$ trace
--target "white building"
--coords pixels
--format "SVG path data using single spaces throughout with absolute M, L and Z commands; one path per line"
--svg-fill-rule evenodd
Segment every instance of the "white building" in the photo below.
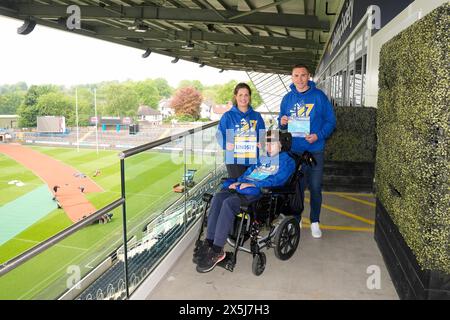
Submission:
M 175 115 L 175 111 L 174 110 L 170 105 L 171 98 L 164 98 L 159 101 L 158 108 L 161 114 L 163 119 L 167 118 L 167 117 Z
M 232 108 L 232 106 L 231 102 L 225 105 L 216 105 L 211 108 L 211 112 L 210 119 L 213 121 L 220 120 L 223 114 Z
M 147 106 L 141 105 L 138 110 L 138 114 L 140 122 L 141 121 L 145 121 L 153 125 L 158 125 L 162 124 L 163 115 L 158 111 L 151 108 Z
M 207 102 L 202 102 L 201 106 L 200 107 L 200 118 L 205 118 L 210 119 L 211 117 L 211 112 L 213 107 Z

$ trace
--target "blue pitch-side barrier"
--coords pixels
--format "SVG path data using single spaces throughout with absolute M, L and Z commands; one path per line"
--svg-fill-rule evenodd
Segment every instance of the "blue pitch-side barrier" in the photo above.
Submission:
M 20 197 L 0 207 L 0 245 L 1 245 L 8 241 L 47 215 L 52 211 L 57 208 L 56 202 L 52 200 L 53 196 L 47 185 L 43 185 Z
M 59 137 L 63 138 L 67 137 L 70 133 L 70 130 L 66 129 L 66 131 L 62 133 L 50 132 L 29 132 L 25 133 L 25 136 L 29 136 L 46 137 Z

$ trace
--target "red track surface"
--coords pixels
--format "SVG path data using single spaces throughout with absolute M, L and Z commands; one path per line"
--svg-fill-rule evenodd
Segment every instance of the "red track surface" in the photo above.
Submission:
M 79 220 L 84 216 L 88 216 L 97 210 L 86 198 L 79 188 L 80 186 L 84 186 L 84 193 L 101 192 L 104 190 L 88 177 L 82 178 L 74 176 L 78 171 L 60 161 L 18 144 L 0 144 L 0 152 L 8 156 L 29 169 L 37 176 L 41 178 L 48 186 L 53 194 L 53 186 L 57 185 L 61 187 L 57 190 L 57 198 L 60 204 L 69 217 L 74 222 Z

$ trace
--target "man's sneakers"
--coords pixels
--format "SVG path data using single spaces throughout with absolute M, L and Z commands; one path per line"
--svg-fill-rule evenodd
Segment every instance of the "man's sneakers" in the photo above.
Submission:
M 215 252 L 213 248 L 208 246 L 206 254 L 201 258 L 199 259 L 198 264 L 196 270 L 201 273 L 205 273 L 210 271 L 221 261 L 226 258 L 226 254 L 222 248 L 219 252 Z
M 313 238 L 320 238 L 322 237 L 322 233 L 318 222 L 314 222 L 316 223 L 311 223 L 311 231 Z

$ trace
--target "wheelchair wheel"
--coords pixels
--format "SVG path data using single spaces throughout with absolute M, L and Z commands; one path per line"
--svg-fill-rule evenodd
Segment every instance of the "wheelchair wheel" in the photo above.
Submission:
M 264 272 L 266 263 L 266 257 L 265 253 L 261 252 L 258 254 L 257 254 L 253 257 L 252 270 L 253 274 L 257 276 L 261 275 Z
M 276 233 L 274 242 L 276 247 L 274 248 L 276 257 L 282 260 L 287 260 L 292 257 L 296 250 L 298 246 L 300 238 L 300 228 L 297 219 L 291 216 L 292 217 L 286 217 L 280 224 Z

